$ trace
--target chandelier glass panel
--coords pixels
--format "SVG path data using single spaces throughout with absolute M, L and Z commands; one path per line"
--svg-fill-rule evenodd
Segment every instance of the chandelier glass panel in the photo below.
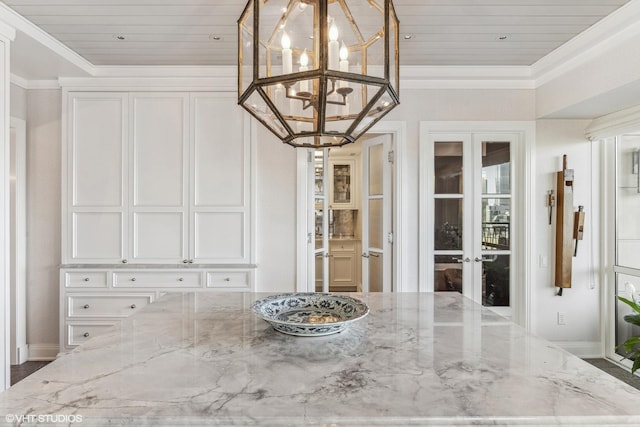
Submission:
M 397 17 L 391 0 L 250 0 L 238 22 L 239 32 L 238 73 L 239 103 L 283 141 L 296 147 L 317 147 L 338 146 L 355 141 L 399 103 L 399 26 Z

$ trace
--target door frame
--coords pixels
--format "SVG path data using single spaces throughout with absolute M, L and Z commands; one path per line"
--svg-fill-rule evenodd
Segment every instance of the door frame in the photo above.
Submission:
M 406 121 L 380 121 L 369 130 L 367 134 L 391 134 L 394 142 L 395 158 L 395 174 L 393 178 L 395 199 L 393 204 L 394 214 L 393 231 L 394 235 L 393 268 L 393 280 L 395 292 L 401 292 L 411 290 L 406 280 L 409 275 L 406 253 L 408 253 L 407 231 L 408 219 L 408 209 L 403 209 L 403 202 L 407 197 L 406 144 Z M 306 202 L 309 198 L 307 181 L 308 177 L 308 150 L 297 149 L 297 224 L 296 239 L 297 243 L 296 278 L 296 284 L 295 288 L 297 292 L 312 292 L 315 281 L 310 284 L 308 278 L 309 271 L 307 254 L 308 248 L 308 207 Z
M 513 276 L 517 282 L 512 299 L 513 321 L 530 330 L 532 323 L 532 286 L 531 279 L 534 265 L 535 225 L 532 202 L 535 191 L 534 173 L 535 169 L 533 150 L 536 126 L 535 121 L 421 121 L 419 135 L 419 247 L 420 257 L 418 261 L 419 269 L 419 292 L 433 292 L 433 283 L 430 279 L 431 273 L 424 258 L 430 255 L 433 244 L 433 214 L 429 211 L 430 201 L 425 192 L 433 177 L 426 166 L 433 155 L 433 149 L 428 142 L 433 134 L 508 134 L 518 136 L 514 146 L 512 182 L 512 200 L 514 216 L 518 215 L 519 221 L 513 228 L 512 262 L 516 270 Z

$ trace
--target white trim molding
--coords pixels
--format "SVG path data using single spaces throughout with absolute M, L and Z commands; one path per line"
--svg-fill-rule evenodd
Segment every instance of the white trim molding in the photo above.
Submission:
M 584 341 L 580 342 L 572 341 L 552 341 L 555 345 L 572 354 L 580 358 L 600 358 L 604 357 L 603 347 L 601 342 L 597 341 L 592 342 L 590 341 Z
M 60 348 L 59 344 L 29 344 L 29 350 L 28 361 L 50 361 L 55 360 L 58 355 Z

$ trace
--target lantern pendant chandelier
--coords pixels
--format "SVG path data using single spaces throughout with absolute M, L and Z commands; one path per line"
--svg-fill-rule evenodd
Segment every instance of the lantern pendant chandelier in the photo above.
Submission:
M 399 23 L 391 0 L 249 0 L 238 22 L 238 81 L 239 103 L 284 142 L 295 147 L 323 147 L 340 146 L 355 141 L 399 103 Z

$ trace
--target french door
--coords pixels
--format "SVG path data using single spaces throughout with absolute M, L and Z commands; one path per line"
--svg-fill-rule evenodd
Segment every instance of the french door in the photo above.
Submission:
M 423 237 L 426 242 L 422 258 L 426 271 L 427 282 L 433 285 L 433 291 L 451 291 L 458 292 L 506 316 L 512 316 L 513 274 L 513 232 L 514 206 L 512 182 L 515 134 L 466 133 L 454 134 L 440 134 L 432 133 L 424 147 L 427 152 L 422 161 L 428 178 L 424 180 L 423 208 L 426 212 L 421 225 L 426 232 Z

